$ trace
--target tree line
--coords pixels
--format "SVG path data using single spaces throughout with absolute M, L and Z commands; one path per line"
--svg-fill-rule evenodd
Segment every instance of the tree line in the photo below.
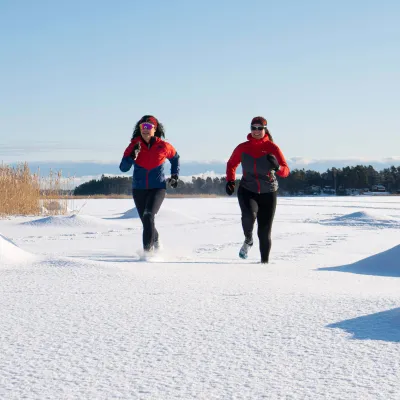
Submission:
M 277 177 L 279 182 L 279 193 L 283 195 L 314 194 L 322 192 L 340 195 L 348 194 L 349 189 L 374 191 L 374 187 L 378 185 L 384 186 L 385 190 L 392 193 L 400 193 L 400 167 L 392 167 L 377 171 L 371 166 L 358 165 L 350 167 L 332 168 L 322 173 L 313 170 L 297 169 L 292 170 L 289 176 L 284 179 Z M 132 177 L 108 177 L 103 174 L 99 180 L 95 179 L 84 183 L 74 188 L 74 195 L 118 195 L 131 194 L 132 188 Z M 174 189 L 167 187 L 167 193 L 195 195 L 199 194 L 216 195 L 225 195 L 225 187 L 226 181 L 224 177 L 207 178 L 193 177 L 190 182 L 179 180 L 178 187 Z M 236 182 L 237 187 L 239 183 L 239 178 Z

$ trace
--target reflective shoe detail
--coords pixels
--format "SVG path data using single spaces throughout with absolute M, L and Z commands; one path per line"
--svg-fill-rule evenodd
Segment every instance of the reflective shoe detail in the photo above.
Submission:
M 248 251 L 249 251 L 253 244 L 254 243 L 249 244 L 245 241 L 242 246 L 239 252 L 239 257 L 243 259 L 247 259 L 248 255 Z

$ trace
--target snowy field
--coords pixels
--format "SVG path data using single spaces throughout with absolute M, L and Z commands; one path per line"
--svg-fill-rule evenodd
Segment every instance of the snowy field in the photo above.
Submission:
M 235 198 L 205 199 L 166 199 L 157 218 L 157 225 L 164 248 L 154 262 L 139 261 L 138 251 L 141 247 L 141 225 L 131 200 L 76 200 L 71 206 L 79 214 L 59 217 L 16 217 L 0 220 L 0 399 L 282 399 L 393 399 L 400 400 L 400 197 L 326 197 L 322 198 L 279 198 L 273 233 L 273 245 L 270 265 L 260 265 L 257 239 L 247 261 L 237 257 L 242 241 L 239 207 Z

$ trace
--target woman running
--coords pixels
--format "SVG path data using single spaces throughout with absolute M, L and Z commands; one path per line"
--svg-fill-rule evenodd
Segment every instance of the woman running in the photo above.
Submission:
M 163 125 L 153 116 L 149 115 L 145 115 L 137 122 L 132 135 L 131 142 L 124 152 L 122 160 L 120 164 L 120 170 L 127 173 L 133 165 L 133 199 L 143 226 L 143 248 L 145 257 L 153 251 L 160 249 L 160 240 L 159 235 L 155 227 L 155 216 L 159 210 L 166 194 L 166 185 L 167 181 L 164 174 L 164 163 L 167 158 L 171 164 L 171 176 L 168 181 L 172 188 L 176 188 L 178 183 L 179 165 L 179 156 L 174 147 L 170 144 L 163 140 L 165 135 Z
M 267 120 L 261 116 L 251 119 L 251 132 L 247 136 L 247 141 L 240 144 L 236 147 L 227 163 L 226 178 L 226 191 L 228 195 L 233 195 L 235 187 L 235 172 L 239 164 L 242 164 L 243 175 L 238 188 L 238 199 L 242 215 L 241 219 L 245 239 L 239 253 L 240 257 L 246 259 L 249 251 L 253 244 L 253 229 L 256 219 L 258 224 L 258 234 L 261 258 L 261 263 L 268 263 L 271 246 L 271 230 L 276 208 L 278 184 L 275 174 L 283 178 L 288 176 L 290 171 L 285 159 L 279 147 L 274 143 L 271 135 L 267 128 Z

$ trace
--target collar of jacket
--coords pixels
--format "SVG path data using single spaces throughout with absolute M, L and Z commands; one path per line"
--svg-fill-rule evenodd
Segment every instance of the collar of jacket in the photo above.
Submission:
M 250 132 L 247 136 L 247 140 L 254 144 L 261 144 L 269 141 L 269 137 L 266 133 L 265 136 L 261 139 L 256 139 L 252 137 L 251 133 Z
M 141 135 L 139 136 L 141 137 L 137 137 L 131 140 L 131 142 L 138 143 L 136 142 L 140 142 L 148 148 L 150 149 L 153 145 L 162 140 L 158 137 L 154 136 L 150 139 L 149 143 L 146 143 L 143 139 Z

